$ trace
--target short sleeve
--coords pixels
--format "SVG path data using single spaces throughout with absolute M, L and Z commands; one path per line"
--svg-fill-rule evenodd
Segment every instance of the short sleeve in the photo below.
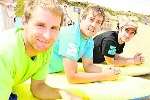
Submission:
M 42 68 L 38 68 L 40 69 L 32 76 L 32 79 L 37 80 L 44 80 L 46 77 L 48 73 L 48 64 L 47 64 L 43 66 L 40 67 Z
M 41 55 L 38 63 L 36 64 L 40 67 L 39 68 L 35 73 L 35 74 L 32 75 L 32 79 L 37 80 L 44 80 L 46 77 L 48 73 L 48 70 L 50 57 L 52 53 L 52 49 L 49 49 L 48 52 L 43 55 Z
M 85 55 L 84 53 L 83 58 L 92 59 L 93 59 L 93 53 L 94 43 L 92 39 L 90 41 L 89 40 L 85 49 Z
M 111 40 L 104 40 L 102 46 L 102 53 L 104 56 L 113 57 L 115 56 L 117 48 L 116 45 L 115 41 Z
M 77 60 L 78 56 L 78 46 L 73 42 L 68 42 L 70 41 L 66 42 L 61 42 L 59 46 L 60 46 L 59 49 L 59 54 L 63 56 L 73 60 Z
M 65 29 L 61 30 L 60 36 L 58 41 L 59 43 L 58 51 L 59 55 L 66 57 L 70 59 L 75 60 L 77 61 L 78 59 L 78 55 L 79 57 L 78 52 L 79 48 L 78 44 L 79 40 L 80 36 L 79 38 L 80 34 L 79 25 L 77 24 L 76 26 L 76 24 L 73 26 L 67 27 L 67 29 Z

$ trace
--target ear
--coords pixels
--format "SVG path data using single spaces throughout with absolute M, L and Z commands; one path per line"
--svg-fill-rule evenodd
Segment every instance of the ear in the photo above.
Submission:
M 22 27 L 25 28 L 26 28 L 29 20 L 26 19 L 24 15 L 22 18 Z
M 22 22 L 24 26 L 27 22 L 26 18 L 25 17 L 24 15 L 22 18 Z

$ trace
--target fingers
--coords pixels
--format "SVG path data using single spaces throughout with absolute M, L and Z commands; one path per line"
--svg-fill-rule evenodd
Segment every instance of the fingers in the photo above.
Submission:
M 142 53 L 138 53 L 140 52 L 136 53 L 136 55 L 142 55 Z
M 134 60 L 134 64 L 142 64 L 144 61 L 144 56 L 142 56 L 142 53 L 137 53 L 136 55 L 135 53 Z
M 119 74 L 116 75 L 114 74 L 110 76 L 109 75 L 108 79 L 105 80 L 109 81 L 113 81 L 118 80 L 119 76 Z
M 120 75 L 113 75 L 112 78 L 113 81 L 118 80 L 119 76 Z
M 117 75 L 120 74 L 121 71 L 119 71 L 121 70 L 117 68 L 109 67 L 109 71 L 110 69 L 113 73 L 113 74 Z
M 103 80 L 107 81 L 110 81 L 117 80 L 119 76 L 120 72 L 120 69 L 119 69 L 112 67 L 107 67 L 109 68 L 104 68 L 103 71 L 105 74 L 105 79 Z
M 139 56 L 143 55 L 141 54 L 143 53 L 136 53 L 134 57 Z
M 141 63 L 145 62 L 144 61 L 144 57 L 142 55 L 140 58 Z

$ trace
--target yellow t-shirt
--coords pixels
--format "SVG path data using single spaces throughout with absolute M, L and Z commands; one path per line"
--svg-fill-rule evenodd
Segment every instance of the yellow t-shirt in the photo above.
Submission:
M 30 78 L 34 79 L 35 80 L 44 80 L 48 72 L 48 61 L 51 49 L 50 51 L 50 49 L 46 52 L 41 53 L 37 55 L 35 59 L 33 60 L 26 54 L 25 49 L 23 38 L 22 36 L 23 30 L 19 30 L 13 29 L 3 33 L 0 37 L 0 100 L 8 100 L 10 94 L 13 90 L 13 88 L 19 84 Z

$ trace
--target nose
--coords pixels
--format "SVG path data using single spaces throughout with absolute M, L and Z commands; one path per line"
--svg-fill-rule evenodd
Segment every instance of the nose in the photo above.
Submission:
M 48 29 L 43 33 L 43 37 L 47 40 L 50 38 L 51 34 L 50 30 Z
M 130 36 L 129 33 L 126 32 L 126 37 L 129 37 Z
M 96 27 L 96 22 L 94 20 L 91 25 L 94 27 Z

